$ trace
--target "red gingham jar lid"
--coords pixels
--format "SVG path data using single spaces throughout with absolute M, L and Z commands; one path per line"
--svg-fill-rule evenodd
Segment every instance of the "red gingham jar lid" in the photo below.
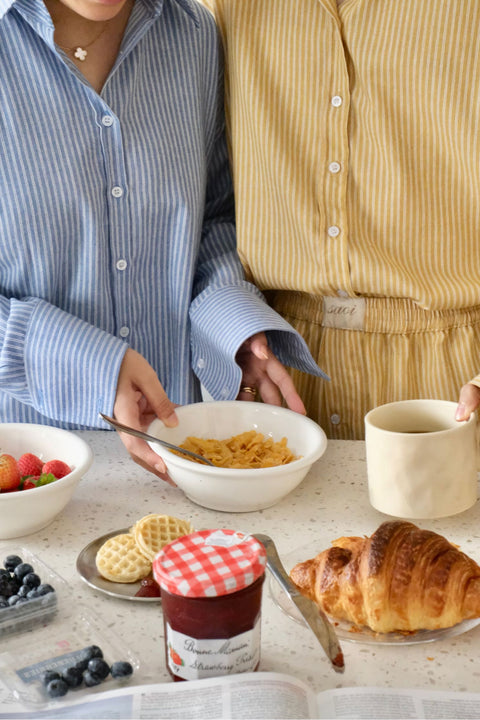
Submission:
M 252 536 L 227 529 L 217 529 L 194 532 L 169 543 L 159 552 L 153 562 L 153 571 L 154 577 L 161 587 L 172 594 L 188 597 L 213 597 L 229 594 L 240 590 L 250 585 L 265 572 L 266 555 L 264 546 Z

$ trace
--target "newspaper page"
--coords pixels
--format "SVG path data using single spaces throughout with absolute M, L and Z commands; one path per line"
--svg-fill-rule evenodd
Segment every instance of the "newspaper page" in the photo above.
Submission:
M 434 691 L 415 689 L 403 689 L 358 687 L 327 690 L 318 694 L 318 718 L 368 720 L 480 720 L 480 694 L 473 693 Z
M 0 720 L 48 719 L 123 720 L 308 720 L 341 720 L 351 718 L 358 720 L 480 720 L 480 693 L 468 693 L 370 687 L 344 688 L 322 691 L 316 696 L 303 682 L 291 676 L 278 673 L 254 672 L 179 683 L 164 683 L 122 688 L 106 692 L 97 692 L 73 702 L 50 702 L 43 708 L 30 709 L 17 703 L 4 702 L 0 707 Z
M 4 703 L 0 708 L 0 720 L 21 720 L 29 718 L 54 720 L 64 718 L 92 718 L 106 720 L 210 720 L 258 720 L 262 719 L 288 720 L 292 719 L 301 720 L 317 716 L 316 700 L 313 692 L 302 682 L 290 676 L 277 673 L 254 672 L 179 683 L 166 683 L 133 687 L 129 686 L 107 692 L 96 693 L 75 702 L 49 702 L 45 708 L 28 709 L 17 704 L 7 707 Z

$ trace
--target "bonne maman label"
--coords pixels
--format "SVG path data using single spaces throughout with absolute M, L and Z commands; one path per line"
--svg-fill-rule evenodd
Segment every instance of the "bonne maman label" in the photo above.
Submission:
M 186 680 L 190 680 L 244 672 L 254 671 L 260 661 L 260 636 L 261 624 L 259 618 L 252 629 L 233 637 L 220 639 L 197 639 L 176 631 L 167 623 L 166 628 L 166 638 L 169 667 L 173 674 Z

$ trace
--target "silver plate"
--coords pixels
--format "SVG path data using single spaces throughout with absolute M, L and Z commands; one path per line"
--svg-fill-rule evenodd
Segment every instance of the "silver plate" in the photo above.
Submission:
M 126 600 L 145 602 L 161 602 L 160 597 L 146 597 L 136 596 L 135 593 L 141 588 L 141 580 L 134 583 L 115 583 L 107 580 L 100 575 L 97 569 L 95 560 L 97 552 L 103 543 L 113 536 L 130 532 L 130 528 L 124 528 L 106 534 L 90 542 L 79 554 L 76 564 L 77 570 L 83 580 L 91 587 L 110 596 Z
M 433 630 L 422 630 L 410 633 L 395 632 L 389 633 L 377 633 L 366 627 L 360 627 L 348 622 L 330 618 L 336 634 L 339 640 L 363 644 L 406 645 L 432 642 L 460 635 L 474 628 L 480 624 L 480 618 L 469 619 L 451 627 Z M 268 587 L 270 596 L 276 605 L 290 618 L 300 624 L 305 624 L 305 621 L 294 604 L 274 579 L 270 577 Z M 299 548 L 281 559 L 288 573 L 296 563 L 316 555 L 319 547 L 327 547 L 330 543 L 323 543 L 317 541 Z

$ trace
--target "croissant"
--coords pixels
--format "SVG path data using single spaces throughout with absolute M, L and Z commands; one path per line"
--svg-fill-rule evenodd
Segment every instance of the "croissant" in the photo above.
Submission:
M 381 633 L 450 627 L 464 620 L 480 616 L 480 566 L 441 535 L 431 531 L 421 529 L 408 521 L 386 521 L 369 537 L 342 537 L 332 543 L 332 547 L 321 552 L 314 558 L 299 563 L 291 570 L 290 577 L 302 593 L 311 599 L 333 618 L 345 620 Z

